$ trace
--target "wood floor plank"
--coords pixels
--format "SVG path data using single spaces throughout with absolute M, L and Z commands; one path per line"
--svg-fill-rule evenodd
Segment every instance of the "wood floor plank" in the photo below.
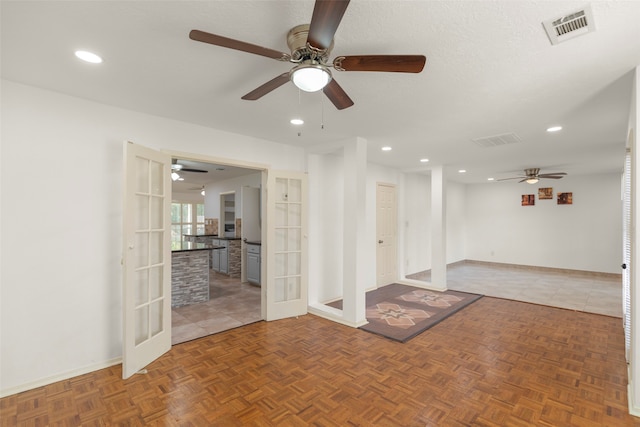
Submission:
M 145 426 L 149 425 L 172 426 L 488 426 L 638 426 L 640 421 L 627 413 L 627 384 L 623 334 L 620 319 L 611 317 L 485 297 L 404 344 L 309 315 L 272 322 L 261 322 L 178 345 L 147 368 L 148 372 L 122 381 L 120 365 L 0 399 L 0 426 L 58 425 L 63 426 Z

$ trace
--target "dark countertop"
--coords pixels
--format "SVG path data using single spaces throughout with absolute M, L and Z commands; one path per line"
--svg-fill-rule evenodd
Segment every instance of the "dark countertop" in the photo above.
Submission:
M 184 234 L 184 236 L 191 237 L 218 237 L 218 235 L 216 234 Z
M 239 240 L 242 238 L 238 237 L 216 237 L 217 239 L 222 240 Z
M 173 241 L 171 246 L 172 253 L 175 252 L 197 251 L 208 250 L 223 249 L 225 247 L 219 246 L 215 246 L 203 243 L 199 243 L 182 241 Z
M 245 244 L 254 245 L 261 245 L 261 241 L 249 241 L 247 240 L 246 239 Z

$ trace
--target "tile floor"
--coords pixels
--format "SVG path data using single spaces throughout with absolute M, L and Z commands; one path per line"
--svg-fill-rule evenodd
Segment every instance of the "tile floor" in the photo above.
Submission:
M 583 272 L 563 271 L 539 268 L 475 262 L 468 261 L 449 266 L 447 270 L 447 285 L 449 289 L 526 302 L 618 317 L 622 317 L 622 276 Z M 407 277 L 430 281 L 430 272 L 421 272 Z
M 225 275 L 210 270 L 210 300 L 206 302 L 172 309 L 172 344 L 177 344 L 261 320 L 261 288 L 247 283 L 241 283 L 239 279 L 230 278 Z

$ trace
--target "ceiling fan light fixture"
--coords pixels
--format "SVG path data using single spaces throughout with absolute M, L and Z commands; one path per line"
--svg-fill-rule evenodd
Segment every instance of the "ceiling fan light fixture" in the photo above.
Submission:
M 172 181 L 176 181 L 180 179 L 180 175 L 176 172 L 174 170 L 171 174 L 171 177 Z
M 291 70 L 290 75 L 291 81 L 300 89 L 306 92 L 316 92 L 324 88 L 328 84 L 332 77 L 330 71 L 324 66 L 320 64 L 313 64 L 306 63 L 297 66 Z
M 540 180 L 536 177 L 532 177 L 527 179 L 526 178 L 526 182 L 529 184 L 535 184 Z

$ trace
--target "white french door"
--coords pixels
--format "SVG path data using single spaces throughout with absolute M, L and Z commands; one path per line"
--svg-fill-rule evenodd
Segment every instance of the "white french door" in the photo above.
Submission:
M 389 284 L 397 280 L 397 220 L 396 189 L 394 185 L 378 183 L 376 190 L 376 237 L 377 241 L 376 260 L 376 285 L 379 287 Z
M 171 192 L 170 175 L 171 158 L 167 155 L 129 142 L 124 143 L 124 163 L 125 169 L 124 184 L 123 243 L 123 378 L 128 378 L 170 349 L 171 345 L 171 256 L 170 233 Z
M 269 171 L 267 182 L 267 235 L 266 256 L 266 320 L 274 320 L 306 314 L 308 305 L 307 276 L 307 180 L 306 174 L 290 172 Z

